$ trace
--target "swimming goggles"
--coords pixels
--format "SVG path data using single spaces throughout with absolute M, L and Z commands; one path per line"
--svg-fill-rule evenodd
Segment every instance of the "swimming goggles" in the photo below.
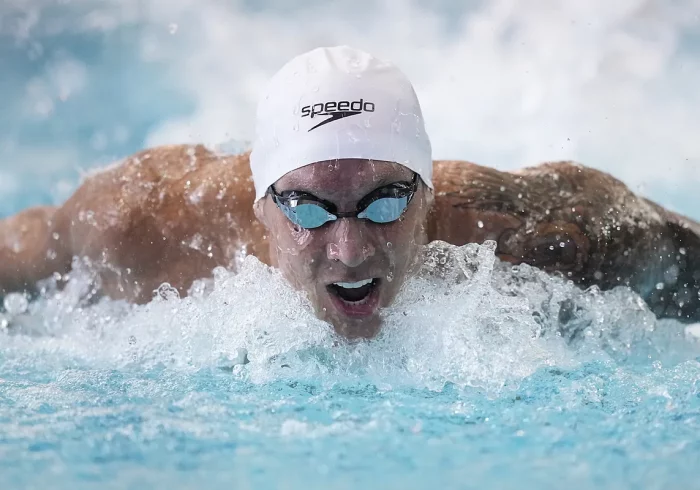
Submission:
M 393 222 L 399 219 L 410 202 L 417 189 L 417 174 L 415 174 L 411 182 L 399 182 L 387 185 L 374 190 L 360 200 L 354 212 L 338 213 L 335 204 L 317 197 L 309 193 L 298 191 L 285 191 L 280 194 L 271 185 L 269 191 L 277 205 L 291 222 L 305 229 L 313 229 L 340 218 L 355 218 L 364 219 L 381 224 Z

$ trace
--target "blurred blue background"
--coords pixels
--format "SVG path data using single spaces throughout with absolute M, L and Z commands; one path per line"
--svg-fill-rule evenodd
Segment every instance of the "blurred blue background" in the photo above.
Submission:
M 185 0 L 2 0 L 0 12 L 0 217 L 38 203 L 59 203 L 69 195 L 87 170 L 114 161 L 145 147 L 166 143 L 200 142 L 242 149 L 252 137 L 255 102 L 268 77 L 291 57 L 319 45 L 350 44 L 396 62 L 413 81 L 424 108 L 435 157 L 465 159 L 506 170 L 550 160 L 571 159 L 607 171 L 626 182 L 633 190 L 684 214 L 700 220 L 700 200 L 696 197 L 700 176 L 700 4 L 699 0 L 655 1 L 634 0 L 573 2 L 498 0 L 381 1 Z

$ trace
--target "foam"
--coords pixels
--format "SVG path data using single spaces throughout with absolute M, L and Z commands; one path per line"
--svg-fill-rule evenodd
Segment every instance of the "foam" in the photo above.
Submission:
M 149 304 L 138 306 L 95 296 L 94 275 L 77 261 L 70 276 L 46 282 L 42 296 L 25 308 L 3 313 L 7 327 L 0 343 L 0 363 L 7 367 L 29 363 L 48 369 L 83 367 L 99 369 L 169 369 L 187 371 L 218 368 L 230 370 L 235 378 L 258 384 L 290 379 L 313 379 L 329 386 L 339 382 L 369 382 L 382 389 L 404 386 L 441 390 L 447 383 L 461 387 L 476 387 L 490 393 L 512 388 L 541 368 L 573 367 L 590 360 L 623 363 L 679 362 L 700 354 L 698 339 L 683 334 L 683 326 L 674 322 L 658 322 L 639 297 L 625 287 L 605 292 L 594 288 L 584 291 L 562 278 L 552 277 L 525 265 L 514 267 L 496 260 L 493 242 L 455 247 L 439 241 L 425 248 L 422 268 L 403 288 L 394 304 L 382 313 L 386 325 L 376 340 L 348 343 L 337 337 L 329 325 L 316 318 L 306 296 L 292 289 L 277 270 L 269 268 L 252 256 L 245 257 L 239 274 L 217 268 L 212 279 L 197 282 L 185 299 L 166 283 L 160 287 Z M 55 288 L 56 280 L 68 280 L 63 291 Z

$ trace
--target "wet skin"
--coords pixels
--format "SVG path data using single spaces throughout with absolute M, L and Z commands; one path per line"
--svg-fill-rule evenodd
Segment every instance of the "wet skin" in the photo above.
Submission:
M 313 234 L 295 230 L 267 196 L 253 212 L 254 192 L 247 155 L 219 156 L 200 146 L 175 145 L 148 149 L 88 177 L 62 206 L 33 208 L 0 221 L 0 296 L 10 291 L 33 290 L 37 281 L 53 274 L 70 272 L 73 256 L 89 261 L 100 283 L 97 293 L 138 303 L 149 302 L 160 284 L 167 281 L 184 296 L 195 279 L 210 277 L 214 266 L 236 269 L 243 254 L 253 254 L 265 263 L 279 266 L 294 285 L 309 290 L 321 313 L 347 335 L 372 335 L 379 326 L 374 319 L 359 319 L 368 327 L 360 327 L 342 311 L 329 307 L 328 282 L 352 280 L 366 274 L 381 278 L 393 271 L 393 282 L 382 278 L 378 306 L 389 303 L 410 269 L 410 258 L 416 256 L 414 247 L 425 240 L 443 240 L 456 245 L 495 239 L 498 258 L 514 263 L 526 263 L 563 276 L 584 287 L 596 284 L 604 289 L 627 284 L 645 299 L 657 316 L 700 322 L 700 224 L 635 195 L 621 182 L 605 173 L 569 162 L 549 163 L 508 173 L 462 161 L 434 161 L 434 203 L 427 216 L 427 231 L 421 227 L 429 195 L 421 188 L 399 224 L 378 226 L 353 219 L 342 219 Z M 341 211 L 352 211 L 357 200 L 382 183 L 339 170 L 321 169 L 311 174 L 290 175 L 278 182 L 278 191 L 321 184 L 315 194 L 337 204 Z M 410 178 L 409 170 L 375 165 L 374 170 L 389 180 Z
M 257 215 L 268 229 L 272 264 L 277 266 L 292 285 L 307 292 L 319 317 L 333 324 L 337 332 L 349 338 L 374 336 L 380 328 L 379 309 L 391 303 L 414 265 L 421 245 L 426 243 L 426 219 L 432 192 L 421 182 L 416 193 L 400 219 L 391 223 L 379 224 L 356 218 L 342 218 L 315 229 L 303 229 L 292 223 L 280 210 L 269 195 L 256 205 Z M 291 172 L 277 182 L 274 187 L 278 193 L 292 190 L 303 191 L 335 204 L 339 212 L 351 212 L 356 210 L 358 202 L 373 190 L 396 182 L 411 182 L 413 172 L 395 163 L 360 160 L 341 160 L 334 162 L 319 162 Z M 347 301 L 337 294 L 333 284 L 338 282 L 351 283 L 368 279 L 374 280 L 370 292 L 359 301 Z

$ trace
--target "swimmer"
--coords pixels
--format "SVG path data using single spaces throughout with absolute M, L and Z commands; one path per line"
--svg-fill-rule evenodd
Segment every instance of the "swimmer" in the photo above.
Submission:
M 563 276 L 584 287 L 596 285 L 604 289 L 626 284 L 639 293 L 657 315 L 692 321 L 700 320 L 700 225 L 633 194 L 624 184 L 604 173 L 569 162 L 550 163 L 513 172 L 501 172 L 467 162 L 433 160 L 421 109 L 412 85 L 396 66 L 349 47 L 318 48 L 295 58 L 274 75 L 258 106 L 255 142 L 251 152 L 235 156 L 218 155 L 202 146 L 174 145 L 142 151 L 119 164 L 92 174 L 61 207 L 36 207 L 0 221 L 0 294 L 32 289 L 41 278 L 70 271 L 74 259 L 85 261 L 96 271 L 101 294 L 138 303 L 148 302 L 159 285 L 168 282 L 184 296 L 195 279 L 207 278 L 218 265 L 234 270 L 248 253 L 279 269 L 290 284 L 308 295 L 319 317 L 331 323 L 339 334 L 351 338 L 375 336 L 381 327 L 379 309 L 389 305 L 419 262 L 422 245 L 438 239 L 457 245 L 494 239 L 498 258 L 515 264 L 526 263 Z

